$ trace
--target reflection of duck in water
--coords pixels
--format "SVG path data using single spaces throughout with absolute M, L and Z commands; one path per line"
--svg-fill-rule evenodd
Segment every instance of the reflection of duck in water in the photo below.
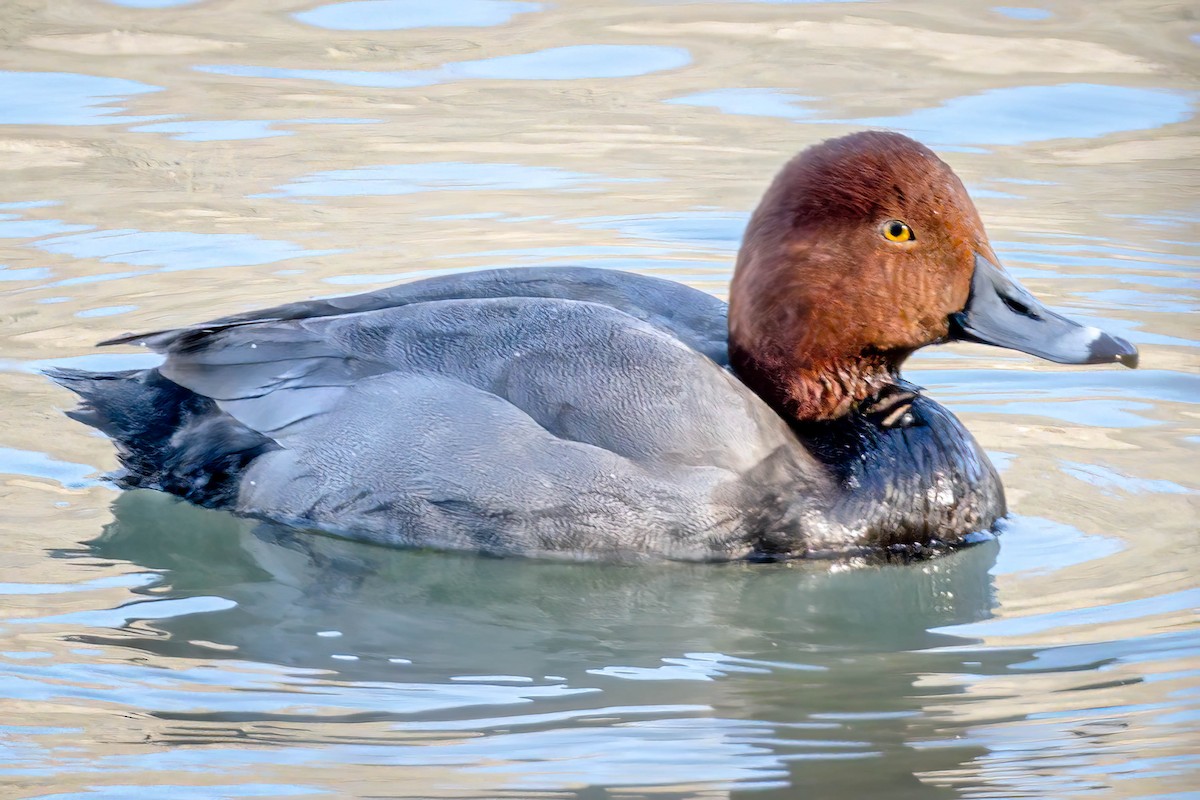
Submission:
M 862 133 L 826 142 L 802 153 L 781 171 L 749 223 L 726 308 L 719 300 L 679 284 L 620 272 L 571 268 L 508 270 L 450 276 L 351 297 L 289 305 L 187 328 L 113 340 L 146 345 L 168 356 L 158 369 L 109 374 L 58 371 L 53 377 L 85 397 L 78 418 L 113 435 L 126 467 L 121 485 L 162 489 L 201 504 L 390 545 L 609 558 L 648 555 L 685 559 L 810 556 L 885 547 L 914 553 L 989 528 L 1006 512 L 1000 482 L 986 456 L 954 416 L 898 377 L 901 363 L 917 348 L 952 338 L 986 342 L 1069 363 L 1135 362 L 1132 345 L 1049 312 L 1000 269 L 972 202 L 953 172 L 928 149 L 899 134 Z
M 236 608 L 153 621 L 172 635 L 139 639 L 137 646 L 172 656 L 220 655 L 188 644 L 195 639 L 237 649 L 229 656 L 300 667 L 330 667 L 330 653 L 354 653 L 361 661 L 336 665 L 353 676 L 397 675 L 387 658 L 413 658 L 403 676 L 440 679 L 457 674 L 561 675 L 576 680 L 588 669 L 620 663 L 646 667 L 688 652 L 731 653 L 821 666 L 820 683 L 841 680 L 824 672 L 849 654 L 909 651 L 959 641 L 927 630 L 989 617 L 993 590 L 988 574 L 998 549 L 993 541 L 922 569 L 878 567 L 831 571 L 826 566 L 643 565 L 635 570 L 576 563 L 560 564 L 441 556 L 433 553 L 372 547 L 198 509 L 149 491 L 120 495 L 114 506 L 115 521 L 89 546 L 94 554 L 165 571 L 166 596 L 215 595 L 236 603 Z M 335 640 L 315 636 L 325 628 L 341 632 Z
M 149 654 L 145 697 L 138 700 L 164 744 L 203 744 L 194 758 L 210 765 L 228 751 L 235 766 L 261 748 L 265 770 L 285 758 L 292 782 L 317 785 L 379 766 L 392 767 L 376 781 L 417 780 L 421 764 L 462 771 L 484 782 L 471 797 L 531 796 L 534 788 L 572 793 L 585 782 L 651 786 L 684 782 L 692 788 L 661 796 L 695 796 L 698 786 L 733 786 L 769 779 L 797 786 L 853 787 L 848 796 L 885 796 L 906 785 L 925 798 L 914 772 L 950 770 L 974 756 L 978 746 L 915 750 L 905 743 L 945 737 L 944 720 L 923 716 L 924 705 L 961 690 L 953 681 L 930 688 L 919 681 L 980 669 L 963 665 L 987 654 L 919 651 L 964 640 L 928 629 L 987 618 L 993 601 L 989 571 L 999 549 L 995 540 L 915 569 L 886 566 L 831 570 L 827 564 L 644 564 L 637 567 L 463 557 L 372 547 L 199 509 L 155 492 L 133 491 L 116 498 L 113 521 L 88 548 L 97 558 L 126 560 L 163 573 L 161 584 L 145 591 L 148 620 L 116 633 L 97 631 L 78 638 L 119 652 Z M 181 616 L 155 614 L 152 601 L 167 601 Z M 388 784 L 387 795 L 429 797 L 429 783 L 410 796 Z M 119 609 L 126 618 L 138 619 L 138 603 Z

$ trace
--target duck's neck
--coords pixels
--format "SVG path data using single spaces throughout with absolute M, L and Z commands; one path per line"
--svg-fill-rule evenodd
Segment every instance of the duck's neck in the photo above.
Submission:
M 878 353 L 849 356 L 828 353 L 816 355 L 782 349 L 757 347 L 753 350 L 739 346 L 738 341 L 730 341 L 730 364 L 746 384 L 787 419 L 808 422 L 832 420 L 846 416 L 852 409 L 896 384 L 899 359 L 896 355 Z

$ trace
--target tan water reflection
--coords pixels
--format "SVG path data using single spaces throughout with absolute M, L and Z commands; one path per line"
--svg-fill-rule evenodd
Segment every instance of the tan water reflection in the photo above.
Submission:
M 638 792 L 717 797 L 762 781 L 781 798 L 799 792 L 1035 796 L 1129 796 L 1187 790 L 1197 782 L 1196 621 L 1200 334 L 1197 330 L 1197 19 L 1189 3 L 1059 2 L 1003 12 L 979 2 L 746 3 L 471 2 L 317 5 L 277 0 L 208 0 L 153 9 L 93 0 L 0 3 L 0 503 L 4 541 L 0 679 L 0 787 L 15 798 L 139 783 L 234 786 L 194 796 L 321 791 L 347 796 L 608 796 L 581 786 L 618 783 L 611 770 L 625 769 Z M 980 347 L 951 346 L 914 359 L 912 377 L 961 414 L 983 444 L 999 455 L 1016 520 L 1001 544 L 988 600 L 986 563 L 944 561 L 970 597 L 942 596 L 912 576 L 910 591 L 931 591 L 906 634 L 838 644 L 846 619 L 804 627 L 827 603 L 865 604 L 893 577 L 865 578 L 857 590 L 799 580 L 806 593 L 759 589 L 774 604 L 812 600 L 768 624 L 699 591 L 709 574 L 645 578 L 680 622 L 647 634 L 652 609 L 634 603 L 606 623 L 577 610 L 561 625 L 505 600 L 519 623 L 455 605 L 420 605 L 456 640 L 478 630 L 545 627 L 563 636 L 505 653 L 502 640 L 471 665 L 472 649 L 407 653 L 429 685 L 446 687 L 453 675 L 488 675 L 493 654 L 537 685 L 601 691 L 569 700 L 530 699 L 520 715 L 624 707 L 583 725 L 525 723 L 544 738 L 514 743 L 466 717 L 506 717 L 506 709 L 417 715 L 417 722 L 462 723 L 455 733 L 409 724 L 412 714 L 319 721 L 331 706 L 405 688 L 408 678 L 371 661 L 372 619 L 417 636 L 400 610 L 414 598 L 344 586 L 313 608 L 288 587 L 317 585 L 313 564 L 241 532 L 187 553 L 229 571 L 155 561 L 148 538 L 126 534 L 126 547 L 65 560 L 47 554 L 101 534 L 114 494 L 85 476 L 114 464 L 110 446 L 57 412 L 71 400 L 33 372 L 43 362 L 92 355 L 91 342 L 128 330 L 155 328 L 298 298 L 354 291 L 443 270 L 550 263 L 588 263 L 670 275 L 723 295 L 742 222 L 777 166 L 805 144 L 871 124 L 905 128 L 936 145 L 973 190 L 1000 255 L 1031 289 L 1076 315 L 1102 321 L 1140 345 L 1142 371 L 1064 369 Z M 588 670 L 656 664 L 702 652 L 803 661 L 807 638 L 834 678 L 796 680 L 787 669 L 647 684 Z M 911 716 L 836 722 L 881 756 L 859 762 L 778 758 L 819 714 L 876 709 Z M 313 712 L 235 710 L 288 683 L 279 666 L 339 670 L 311 677 L 331 695 Z M 323 626 L 344 629 L 345 662 L 282 634 L 275 650 L 252 647 L 274 617 L 296 602 L 305 643 Z M 151 621 L 73 618 L 146 598 L 215 597 Z M 216 716 L 154 704 L 159 679 L 184 696 L 212 693 Z M 636 709 L 694 720 L 644 733 Z M 571 619 L 583 633 L 609 624 L 607 651 L 572 639 Z M 505 569 L 486 578 L 537 587 L 544 575 Z M 435 748 L 404 762 L 380 753 L 407 745 Z M 616 757 L 624 740 L 664 767 Z M 162 590 L 147 590 L 146 568 L 172 570 Z M 345 29 L 431 20 L 441 27 Z M 596 598 L 637 597 L 631 588 L 606 588 Z M 926 640 L 925 627 L 944 628 L 952 642 Z M 654 712 L 655 703 L 709 710 Z M 186 524 L 160 508 L 164 525 Z

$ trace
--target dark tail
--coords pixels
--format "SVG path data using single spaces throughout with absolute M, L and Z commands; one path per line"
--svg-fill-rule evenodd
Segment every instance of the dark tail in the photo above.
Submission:
M 175 494 L 198 504 L 213 507 L 225 506 L 236 497 L 238 477 L 251 460 L 278 445 L 236 421 L 220 410 L 214 402 L 164 378 L 156 369 L 101 373 L 54 367 L 44 372 L 50 378 L 81 397 L 80 407 L 66 412 L 68 416 L 105 433 L 114 441 L 123 470 L 109 477 L 122 488 L 152 488 Z

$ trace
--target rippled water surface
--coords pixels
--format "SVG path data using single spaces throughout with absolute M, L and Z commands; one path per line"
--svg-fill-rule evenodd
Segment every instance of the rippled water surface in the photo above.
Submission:
M 1017 8 L 978 2 L 529 2 L 514 0 L 5 0 L 0 16 L 0 796 L 19 798 L 409 797 L 413 798 L 1186 797 L 1200 785 L 1200 476 L 1200 256 L 1197 195 L 1200 26 L 1193 3 L 1058 0 Z M 1002 469 L 1014 514 L 1000 539 L 929 564 L 855 569 L 791 565 L 578 566 L 383 550 L 261 527 L 149 493 L 117 494 L 97 477 L 115 464 L 109 443 L 60 414 L 73 400 L 36 373 L 51 363 L 110 369 L 146 363 L 145 354 L 91 349 L 103 337 L 457 270 L 566 262 L 669 275 L 723 296 L 744 221 L 774 170 L 800 147 L 869 125 L 903 129 L 937 147 L 969 184 L 1005 264 L 1055 307 L 1131 338 L 1142 350 L 1142 369 L 1064 368 L 977 346 L 942 347 L 914 358 L 908 374 L 964 418 Z

